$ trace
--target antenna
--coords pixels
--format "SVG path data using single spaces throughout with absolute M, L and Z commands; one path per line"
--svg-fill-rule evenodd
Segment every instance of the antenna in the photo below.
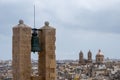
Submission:
M 34 29 L 35 27 L 35 3 L 34 5 Z

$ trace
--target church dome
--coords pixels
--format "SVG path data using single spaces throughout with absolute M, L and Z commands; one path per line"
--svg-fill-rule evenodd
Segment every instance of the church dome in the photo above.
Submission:
M 96 56 L 96 57 L 99 56 L 97 57 L 101 56 L 104 56 L 100 49 L 99 50 Z

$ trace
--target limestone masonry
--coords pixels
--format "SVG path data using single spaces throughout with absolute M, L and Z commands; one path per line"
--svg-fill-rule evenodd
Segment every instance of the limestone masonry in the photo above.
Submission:
M 14 27 L 13 28 L 13 41 L 12 39 L 13 49 L 12 55 L 13 63 L 12 61 L 13 65 L 13 80 L 56 80 L 56 60 L 55 49 L 56 48 L 55 45 L 56 36 L 55 38 L 56 30 L 57 29 L 50 27 L 48 22 L 45 22 L 45 25 L 41 28 L 40 28 L 38 33 L 40 42 L 40 45 L 42 49 L 41 52 L 38 53 L 38 76 L 31 76 L 31 27 L 27 26 L 22 20 L 20 20 L 18 25 Z

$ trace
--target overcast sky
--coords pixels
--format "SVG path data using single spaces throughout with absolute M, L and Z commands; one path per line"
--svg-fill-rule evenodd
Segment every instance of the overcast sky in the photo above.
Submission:
M 0 0 L 0 60 L 3 59 L 12 59 L 12 30 L 13 26 L 17 25 L 19 20 L 19 19 L 23 19 L 25 24 L 29 25 L 29 26 L 33 27 L 34 13 L 34 3 L 36 6 L 36 28 L 39 28 L 43 26 L 45 21 L 49 21 L 50 25 L 56 28 L 56 58 L 59 59 L 73 59 L 75 60 L 79 58 L 79 51 L 83 51 L 85 59 L 86 57 L 87 59 L 87 54 L 90 49 L 94 58 L 100 48 L 103 53 L 105 57 L 114 58 L 120 59 L 120 0 Z M 36 54 L 31 57 L 36 58 Z

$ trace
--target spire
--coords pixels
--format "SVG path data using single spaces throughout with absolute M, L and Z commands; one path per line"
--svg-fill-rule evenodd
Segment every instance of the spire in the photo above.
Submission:
M 92 52 L 90 51 L 89 49 L 88 54 Z
M 82 54 L 83 56 L 83 52 L 81 51 L 80 51 L 80 56 Z

